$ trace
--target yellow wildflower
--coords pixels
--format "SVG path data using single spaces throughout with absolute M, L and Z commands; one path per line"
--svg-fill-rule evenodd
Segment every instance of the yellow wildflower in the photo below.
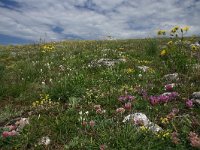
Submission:
M 165 49 L 161 51 L 160 54 L 162 56 L 166 55 L 167 51 Z
M 192 45 L 191 48 L 193 51 L 196 51 L 197 49 L 198 48 L 194 45 Z
M 134 71 L 135 73 L 135 70 L 130 68 L 128 68 L 126 72 L 129 74 L 133 73 Z
M 170 136 L 170 133 L 169 132 L 165 132 L 163 135 L 164 138 L 166 138 Z
M 159 35 L 166 35 L 166 31 L 164 30 L 160 30 L 156 33 Z
M 188 31 L 190 27 L 188 26 L 186 26 L 182 28 L 182 30 L 187 32 Z
M 147 131 L 149 129 L 147 127 L 143 126 L 142 126 L 139 128 L 143 131 Z
M 171 45 L 174 43 L 171 41 L 170 41 L 166 44 Z
M 32 104 L 33 107 L 36 107 L 37 104 L 34 102 Z
M 162 124 L 168 124 L 169 122 L 168 118 L 163 118 L 161 117 L 160 119 Z

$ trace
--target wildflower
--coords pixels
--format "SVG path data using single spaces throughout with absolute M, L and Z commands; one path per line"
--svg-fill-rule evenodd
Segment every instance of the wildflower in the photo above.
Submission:
M 89 111 L 86 111 L 85 114 L 88 115 L 89 113 Z
M 172 141 L 174 144 L 179 144 L 180 143 L 180 139 L 178 137 L 178 133 L 177 132 L 173 132 L 171 135 Z
M 89 123 L 90 127 L 94 127 L 95 125 L 95 121 L 91 120 Z
M 129 74 L 134 73 L 136 71 L 134 69 L 128 68 L 126 72 Z
M 16 130 L 17 128 L 17 126 L 15 125 L 11 125 L 6 127 L 10 130 L 8 131 Z
M 103 144 L 102 145 L 101 144 L 99 148 L 101 149 L 99 150 L 104 150 L 108 147 L 104 144 Z
M 3 139 L 4 138 L 18 135 L 18 131 L 17 133 L 14 129 L 13 131 L 4 131 L 2 134 Z
M 161 117 L 160 119 L 162 124 L 168 124 L 169 122 L 168 118 L 165 118 Z
M 192 147 L 200 148 L 200 137 L 198 136 L 199 135 L 194 132 L 190 132 L 189 134 L 189 138 L 190 144 Z
M 170 137 L 170 133 L 169 132 L 165 132 L 163 135 L 164 138 L 166 138 Z
M 50 144 L 51 141 L 49 137 L 47 135 L 46 137 L 42 137 L 42 138 L 39 142 L 38 144 L 41 145 L 46 145 L 46 146 Z
M 126 102 L 124 107 L 126 110 L 130 110 L 132 105 L 129 101 L 127 104 Z
M 188 26 L 186 26 L 182 28 L 182 30 L 187 32 L 188 31 L 190 27 Z
M 118 100 L 121 102 L 124 102 L 126 100 L 126 96 L 120 96 Z
M 172 91 L 175 85 L 174 83 L 170 84 L 165 85 L 165 90 L 168 91 Z
M 122 108 L 117 108 L 116 111 L 117 113 L 121 113 L 121 114 L 125 112 L 125 109 L 121 107 Z
M 171 41 L 170 41 L 166 44 L 171 45 L 174 43 Z
M 165 56 L 167 53 L 167 51 L 165 49 L 161 51 L 160 54 L 161 56 Z
M 33 102 L 32 105 L 34 107 L 36 107 L 37 103 L 36 105 L 36 102 Z
M 157 96 L 151 96 L 149 97 L 151 105 L 155 105 L 159 103 L 159 100 Z
M 79 113 L 79 115 L 82 115 L 83 114 L 81 110 Z
M 86 121 L 82 121 L 82 126 L 86 126 L 87 124 L 87 122 Z
M 142 126 L 139 128 L 143 131 L 148 131 L 148 128 L 143 125 L 144 126 Z
M 156 33 L 159 35 L 166 35 L 166 31 L 164 30 L 160 30 Z
M 186 107 L 191 108 L 193 107 L 193 101 L 189 99 L 186 101 Z
M 194 45 L 192 45 L 191 48 L 193 51 L 196 51 L 197 49 L 198 48 Z
M 175 26 L 171 31 L 171 33 L 176 33 L 176 32 L 179 28 L 179 26 Z

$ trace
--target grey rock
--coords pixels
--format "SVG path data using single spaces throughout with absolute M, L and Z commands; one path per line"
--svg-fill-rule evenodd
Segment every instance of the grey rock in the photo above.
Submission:
M 178 73 L 174 73 L 172 74 L 168 74 L 164 76 L 165 79 L 169 81 L 178 81 L 179 79 L 178 75 L 179 77 Z
M 200 99 L 200 92 L 195 92 L 192 94 L 192 98 L 195 99 Z

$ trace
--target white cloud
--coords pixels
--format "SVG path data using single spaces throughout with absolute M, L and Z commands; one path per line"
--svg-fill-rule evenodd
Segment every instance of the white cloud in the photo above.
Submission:
M 0 7 L 0 33 L 3 34 L 31 40 L 38 40 L 42 38 L 46 40 L 58 40 L 65 39 L 67 35 L 72 35 L 81 37 L 85 39 L 98 39 L 101 37 L 109 35 L 119 38 L 125 38 L 146 37 L 150 35 L 155 35 L 155 31 L 162 28 L 167 29 L 174 25 L 187 25 L 191 26 L 190 34 L 199 34 L 200 28 L 199 16 L 200 8 L 200 1 L 194 0 L 151 0 L 93 0 L 59 0 L 55 2 L 54 0 L 47 0 L 43 1 L 37 0 L 15 0 L 19 5 L 21 7 L 16 7 L 12 6 L 13 10 L 5 7 Z M 58 33 L 53 31 L 54 26 L 63 29 L 62 33 Z M 0 2 L 0 6 L 5 6 L 5 3 Z

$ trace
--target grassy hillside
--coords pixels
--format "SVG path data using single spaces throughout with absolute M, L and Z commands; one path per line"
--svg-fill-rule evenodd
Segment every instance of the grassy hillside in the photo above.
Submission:
M 125 150 L 140 149 L 191 149 L 196 147 L 200 141 L 197 136 L 200 132 L 200 112 L 199 105 L 192 98 L 192 93 L 200 91 L 200 58 L 200 48 L 197 46 L 193 47 L 191 44 L 196 42 L 199 38 L 188 38 L 181 41 L 177 39 L 156 39 L 146 39 L 102 41 L 71 41 L 51 43 L 43 43 L 31 45 L 17 46 L 0 46 L 0 124 L 1 128 L 0 149 L 83 149 L 87 150 L 92 149 L 110 150 L 115 149 Z M 155 132 L 146 127 L 142 120 L 122 122 L 125 116 L 135 113 L 142 113 L 146 115 L 150 121 L 156 124 L 163 129 L 159 132 Z M 29 118 L 29 124 L 24 127 L 19 133 L 21 135 L 7 136 L 3 135 L 4 131 L 13 129 L 7 129 L 8 125 L 16 126 L 15 119 L 19 117 Z M 41 138 L 47 136 L 50 140 L 50 144 L 47 145 L 41 144 Z M 164 75 L 178 73 L 178 77 L 167 77 Z M 174 96 L 164 95 L 160 95 L 166 92 L 173 92 Z

